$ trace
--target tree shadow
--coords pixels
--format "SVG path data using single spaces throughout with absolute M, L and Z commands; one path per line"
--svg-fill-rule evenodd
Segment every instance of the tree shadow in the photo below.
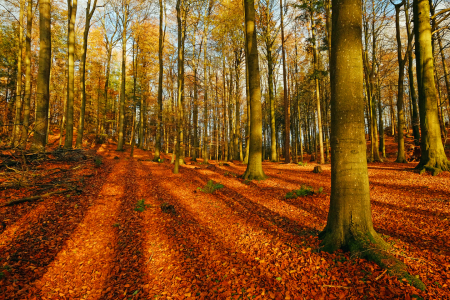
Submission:
M 2 246 L 3 251 L 0 254 L 0 262 L 11 267 L 11 271 L 5 276 L 4 280 L 8 286 L 13 287 L 3 291 L 0 285 L 0 294 L 5 295 L 5 299 L 14 299 L 23 298 L 30 289 L 29 283 L 37 280 L 43 276 L 47 271 L 50 265 L 54 260 L 78 226 L 82 223 L 90 207 L 93 203 L 92 198 L 96 197 L 101 190 L 92 185 L 84 190 L 85 193 L 92 193 L 93 197 L 88 197 L 84 195 L 78 196 L 72 193 L 69 199 L 68 195 L 49 198 L 39 205 L 43 208 L 35 218 L 32 223 L 25 228 L 7 244 Z M 109 165 L 100 171 L 99 177 L 108 175 L 113 169 L 113 165 Z M 34 206 L 34 211 L 38 208 Z

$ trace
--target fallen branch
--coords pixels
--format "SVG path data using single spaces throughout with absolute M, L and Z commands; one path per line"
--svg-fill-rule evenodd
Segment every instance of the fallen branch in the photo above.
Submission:
M 323 287 L 339 288 L 348 289 L 352 288 L 351 287 L 336 285 L 323 285 Z
M 385 269 L 380 275 L 376 277 L 375 281 L 379 280 L 387 271 L 387 269 Z
M 72 189 L 67 189 L 65 190 L 57 191 L 35 196 L 23 198 L 15 200 L 13 200 L 2 205 L 0 207 L 12 206 L 13 205 L 31 201 L 33 201 L 48 197 L 52 195 L 64 193 L 70 191 L 72 191 Z

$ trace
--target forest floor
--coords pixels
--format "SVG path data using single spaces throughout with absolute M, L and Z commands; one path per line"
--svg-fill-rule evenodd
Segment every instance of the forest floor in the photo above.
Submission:
M 415 299 L 450 299 L 450 172 L 444 172 L 434 177 L 427 173 L 419 176 L 413 169 L 416 163 L 402 164 L 393 163 L 394 157 L 389 157 L 385 163 L 369 163 L 369 176 L 374 227 L 392 246 L 392 253 L 406 264 L 411 274 L 419 277 L 427 285 L 427 290 L 423 292 L 388 274 L 375 264 L 342 252 L 331 254 L 320 252 L 318 234 L 325 227 L 330 197 L 330 164 L 322 165 L 323 173 L 313 174 L 314 162 L 305 166 L 264 162 L 263 167 L 268 179 L 263 181 L 245 181 L 240 178 L 247 166 L 235 161 L 223 165 L 211 160 L 209 165 L 190 162 L 180 168 L 180 174 L 173 174 L 169 155 L 162 163 L 151 162 L 151 152 L 136 149 L 131 159 L 129 144 L 124 152 L 115 152 L 116 144 L 102 144 L 86 151 L 87 158 L 78 160 L 46 160 L 34 166 L 34 177 L 24 179 L 13 188 L 0 189 L 0 206 L 12 200 L 45 193 L 46 185 L 59 184 L 60 192 L 41 199 L 0 208 L 0 299 Z M 313 187 L 314 194 L 286 200 L 285 194 L 303 185 Z M 225 186 L 212 193 L 200 191 L 210 179 Z M 10 167 L 16 170 L 18 180 L 24 176 L 17 167 Z M 35 178 L 41 178 L 41 185 L 30 184 Z

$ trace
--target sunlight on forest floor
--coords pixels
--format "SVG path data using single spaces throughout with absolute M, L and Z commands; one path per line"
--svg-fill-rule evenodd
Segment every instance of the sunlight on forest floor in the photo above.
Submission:
M 446 172 L 434 177 L 429 174 L 419 175 L 412 170 L 415 164 L 371 163 L 369 169 L 374 226 L 393 247 L 393 254 L 406 263 L 411 274 L 419 276 L 429 288 L 425 293 L 387 274 L 376 265 L 341 252 L 330 254 L 320 252 L 318 234 L 326 224 L 330 193 L 330 164 L 322 165 L 323 173 L 312 173 L 315 163 L 309 163 L 305 166 L 264 162 L 263 167 L 268 179 L 263 181 L 246 181 L 240 178 L 247 166 L 235 161 L 222 165 L 213 160 L 207 165 L 191 162 L 180 168 L 180 174 L 173 174 L 169 155 L 164 155 L 164 163 L 152 162 L 152 153 L 135 148 L 134 158 L 129 157 L 129 144 L 124 152 L 115 151 L 116 145 L 112 143 L 99 146 L 96 153 L 104 158 L 99 169 L 87 161 L 82 172 L 94 172 L 81 195 L 56 195 L 39 202 L 30 202 L 11 207 L 0 207 L 0 218 L 6 225 L 0 233 L 0 299 L 237 299 L 241 297 L 253 299 L 277 299 L 392 298 L 416 295 L 426 298 L 444 298 L 450 296 L 450 247 L 449 224 L 450 174 Z M 315 191 L 312 195 L 288 199 L 286 193 L 307 185 Z M 200 190 L 211 180 L 225 186 L 212 193 L 205 193 Z M 173 205 L 174 211 L 162 211 L 161 205 Z M 1 197 L 19 198 L 2 191 Z

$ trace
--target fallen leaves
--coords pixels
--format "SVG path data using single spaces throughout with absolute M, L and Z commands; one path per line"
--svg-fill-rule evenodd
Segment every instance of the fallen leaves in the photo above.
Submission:
M 423 298 L 444 298 L 450 296 L 449 223 L 450 214 L 447 202 L 432 200 L 450 198 L 448 172 L 435 177 L 414 174 L 410 166 L 391 163 L 369 164 L 373 214 L 376 229 L 395 250 L 394 254 L 428 285 L 428 290 L 424 293 L 391 276 L 374 264 L 342 252 L 331 254 L 321 252 L 317 235 L 325 224 L 329 202 L 329 166 L 325 165 L 321 174 L 312 174 L 313 164 L 303 166 L 264 163 L 264 170 L 270 179 L 250 185 L 232 174 L 242 174 L 246 167 L 237 163 L 207 168 L 182 167 L 181 175 L 173 177 L 170 163 L 154 163 L 143 159 L 149 154 L 135 148 L 136 160 L 112 159 L 115 155 L 125 156 L 104 148 L 102 164 L 81 195 L 72 195 L 68 198 L 55 194 L 38 203 L 23 203 L 11 208 L 0 208 L 0 219 L 6 224 L 0 235 L 0 293 L 6 299 L 59 298 L 133 299 L 170 298 L 210 299 L 215 298 L 297 299 L 303 297 L 319 299 L 376 298 L 403 298 L 407 295 L 417 295 Z M 323 193 L 285 200 L 286 193 L 302 186 L 324 187 Z M 210 180 L 224 185 L 214 193 L 196 193 L 197 187 L 204 187 Z M 174 213 L 168 214 L 159 209 L 164 202 L 174 207 Z M 90 170 L 76 169 L 79 173 L 95 170 Z

